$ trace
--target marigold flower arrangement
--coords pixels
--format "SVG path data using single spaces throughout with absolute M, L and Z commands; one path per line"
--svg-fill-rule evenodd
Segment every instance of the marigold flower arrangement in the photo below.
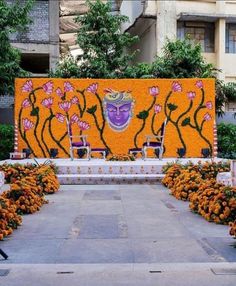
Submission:
M 7 182 L 11 182 L 10 186 L 10 190 L 3 192 L 0 196 L 0 240 L 12 233 L 13 229 L 17 228 L 17 226 L 21 224 L 22 220 L 20 215 L 33 213 L 39 210 L 43 204 L 48 202 L 44 199 L 44 194 L 51 194 L 59 190 L 59 183 L 55 173 L 56 169 L 54 165 L 50 164 L 37 165 L 33 164 L 24 165 L 18 164 L 4 164 L 0 166 L 0 170 L 4 171 L 6 176 Z
M 38 183 L 42 188 L 44 193 L 47 194 L 52 194 L 58 191 L 60 186 L 59 182 L 56 176 L 54 171 L 51 166 L 46 166 L 46 165 L 38 168 L 35 173 L 37 178 Z
M 199 187 L 199 186 L 202 182 L 202 178 L 200 174 L 200 173 L 195 170 L 192 169 L 192 167 L 187 168 L 189 169 L 185 169 L 181 170 L 179 176 L 175 178 L 173 187 L 170 189 L 172 194 L 178 199 L 183 200 L 189 200 L 189 198 L 190 194 L 197 191 Z
M 235 240 L 236 238 L 236 219 L 234 222 L 230 222 L 229 224 L 230 228 L 229 233 L 230 235 L 234 236 Z
M 1 196 L 0 197 L 0 240 L 9 235 L 13 232 L 13 229 L 15 229 L 20 225 L 21 225 L 22 220 L 21 216 L 16 213 L 17 208 L 15 204 L 14 204 L 8 199 Z
M 17 213 L 20 214 L 31 214 L 35 212 L 40 210 L 41 206 L 45 203 L 46 203 L 44 196 L 40 195 L 39 194 L 36 189 L 32 189 L 32 185 L 28 184 L 27 180 L 30 180 L 31 177 L 27 177 L 22 180 L 17 181 L 10 186 L 10 190 L 6 191 L 3 193 L 3 197 L 4 197 L 11 200 L 11 202 L 15 204 Z
M 135 157 L 133 155 L 129 154 L 130 155 L 124 154 L 111 154 L 110 156 L 109 154 L 106 160 L 109 161 L 135 161 Z

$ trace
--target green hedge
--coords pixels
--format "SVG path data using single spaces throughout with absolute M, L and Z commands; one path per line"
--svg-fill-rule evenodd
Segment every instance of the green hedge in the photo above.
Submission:
M 14 147 L 14 127 L 11 125 L 4 124 L 0 124 L 0 160 L 8 159 L 9 157 L 9 153 L 13 151 Z
M 218 140 L 218 157 L 224 158 L 235 159 L 236 159 L 236 125 L 232 124 L 220 123 L 217 128 Z

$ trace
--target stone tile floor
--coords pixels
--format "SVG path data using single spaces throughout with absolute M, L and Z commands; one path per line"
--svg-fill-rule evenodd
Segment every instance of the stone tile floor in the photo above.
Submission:
M 9 256 L 9 261 L 0 260 L 0 269 L 11 269 L 10 273 L 5 277 L 0 277 L 0 282 L 8 282 L 2 285 L 55 285 L 64 285 L 69 278 L 71 285 L 132 285 L 182 285 L 195 285 L 191 278 L 197 277 L 198 284 L 209 285 L 210 281 L 215 282 L 211 285 L 235 285 L 232 281 L 236 281 L 236 242 L 228 234 L 228 227 L 207 222 L 201 217 L 190 212 L 187 202 L 178 201 L 170 195 L 167 189 L 160 185 L 80 185 L 78 186 L 62 186 L 60 192 L 54 195 L 48 196 L 49 204 L 43 206 L 42 210 L 34 215 L 24 216 L 23 225 L 8 238 L 0 242 L 0 246 Z M 225 268 L 230 267 L 235 271 L 235 275 L 217 275 L 211 271 L 212 267 Z M 57 269 L 74 269 L 73 275 L 68 273 L 58 280 Z M 28 272 L 31 284 L 23 280 L 25 275 L 24 270 Z M 185 270 L 192 265 L 192 276 Z M 20 275 L 21 279 L 17 280 L 15 275 L 20 273 L 20 269 L 23 271 Z M 83 284 L 74 284 L 77 277 Z M 49 277 L 48 281 L 44 278 L 45 274 Z M 33 268 L 36 274 L 30 274 Z M 154 273 L 150 272 L 153 267 Z M 158 272 L 161 268 L 163 272 Z M 158 280 L 162 284 L 157 284 Z

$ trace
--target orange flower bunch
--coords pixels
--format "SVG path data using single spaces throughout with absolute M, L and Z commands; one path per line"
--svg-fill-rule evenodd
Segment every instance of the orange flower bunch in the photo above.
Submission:
M 109 154 L 106 160 L 109 161 L 135 161 L 135 159 L 134 155 L 128 154 L 111 154 L 110 156 Z
M 189 168 L 181 170 L 179 175 L 175 178 L 173 187 L 170 189 L 172 194 L 178 199 L 183 200 L 189 200 L 189 197 L 191 193 L 199 191 L 198 190 L 199 186 L 202 182 L 202 180 L 201 176 L 199 172 L 189 167 Z
M 184 167 L 180 164 L 174 163 L 176 164 L 172 164 L 167 170 L 163 170 L 166 174 L 162 181 L 162 182 L 166 187 L 171 188 L 173 187 L 175 179 L 179 176 L 180 173 L 183 168 Z
M 48 194 L 52 194 L 58 191 L 60 186 L 59 182 L 53 168 L 49 165 L 44 165 L 42 166 L 41 166 L 36 170 L 35 175 L 36 175 L 38 184 L 42 187 L 44 193 Z
M 9 235 L 13 232 L 13 229 L 15 229 L 21 224 L 22 220 L 21 216 L 16 213 L 17 208 L 10 200 L 0 196 L 0 240 Z
M 11 190 L 5 191 L 2 196 L 9 199 L 15 204 L 17 211 L 18 214 L 30 214 L 35 212 L 39 210 L 42 205 L 46 202 L 43 195 L 41 191 L 42 190 L 38 191 L 38 186 L 35 184 L 32 188 L 31 184 L 33 179 L 31 179 L 31 183 L 26 182 L 30 179 L 30 177 L 26 177 L 22 180 L 16 181 L 15 183 L 11 184 L 10 189 Z
M 210 161 L 212 162 L 207 162 L 203 163 L 199 162 L 198 164 L 199 170 L 201 174 L 203 179 L 207 179 L 216 178 L 218 172 L 229 172 L 230 170 L 230 166 L 229 162 L 225 162 L 219 161 L 221 162 L 216 162 Z
M 229 234 L 235 237 L 236 239 L 236 219 L 234 222 L 230 222 L 229 225 L 230 227 Z
M 5 174 L 5 179 L 7 183 L 11 183 L 30 174 L 32 171 L 37 166 L 34 164 L 27 164 L 23 165 L 18 163 L 14 164 L 9 164 L 3 163 L 5 164 L 0 165 L 0 171 L 3 171 Z
M 216 183 L 211 185 L 210 184 L 203 190 L 198 192 L 194 195 L 191 196 L 190 201 L 190 208 L 198 213 L 203 216 L 206 220 L 222 224 L 227 224 L 235 219 L 236 215 L 236 189 L 232 187 L 225 186 L 221 184 Z

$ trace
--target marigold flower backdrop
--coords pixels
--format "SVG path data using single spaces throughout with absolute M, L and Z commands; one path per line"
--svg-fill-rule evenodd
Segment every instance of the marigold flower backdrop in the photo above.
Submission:
M 177 148 L 186 148 L 186 157 L 201 157 L 201 148 L 209 148 L 212 152 L 213 140 L 213 126 L 215 118 L 215 85 L 213 79 L 124 79 L 120 80 L 90 79 L 53 79 L 45 78 L 29 79 L 16 79 L 15 88 L 16 93 L 15 100 L 15 119 L 18 125 L 19 149 L 30 148 L 35 157 L 49 157 L 49 148 L 58 148 L 60 157 L 69 157 L 69 142 L 67 132 L 66 118 L 70 121 L 74 135 L 86 134 L 92 148 L 105 148 L 114 154 L 128 153 L 129 148 L 142 147 L 146 135 L 160 135 L 162 124 L 166 117 L 168 121 L 165 136 L 165 150 L 164 157 L 177 157 Z

